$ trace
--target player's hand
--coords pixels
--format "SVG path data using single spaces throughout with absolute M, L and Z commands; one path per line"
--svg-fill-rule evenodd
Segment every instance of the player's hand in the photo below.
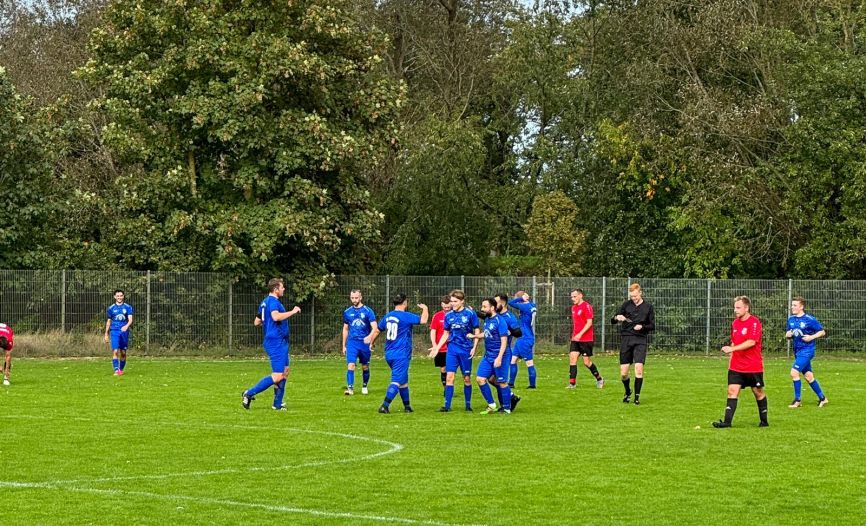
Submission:
M 469 355 L 470 359 L 474 358 L 475 353 L 476 351 L 477 350 L 473 348 L 470 352 Z
M 626 320 L 625 316 L 620 314 L 621 315 L 616 315 L 614 319 L 620 322 L 622 322 Z
M 341 353 L 344 357 L 346 355 L 347 351 L 346 347 L 342 347 L 341 349 Z
M 788 330 L 785 334 L 785 336 L 788 340 L 789 339 L 793 338 L 793 332 L 792 330 Z
M 729 354 L 734 351 L 733 350 L 732 346 L 723 346 L 721 349 L 722 352 L 728 354 Z
M 578 336 L 573 336 L 570 340 L 570 341 L 574 341 L 575 342 L 579 341 Z
M 433 358 L 437 355 L 439 351 L 435 347 L 431 347 L 433 348 L 428 349 L 428 357 Z
M 427 310 L 428 308 L 428 306 L 427 305 L 423 303 L 419 303 L 418 305 L 417 303 L 417 307 L 422 310 Z
M 803 335 L 802 337 L 802 341 L 807 343 L 812 341 L 814 338 L 814 336 L 812 335 Z
M 296 305 L 292 310 L 293 315 L 294 314 L 297 314 L 301 312 L 301 308 L 300 307 Z
M 640 324 L 638 324 L 633 327 L 633 328 L 635 331 L 639 331 L 644 327 Z
M 523 293 L 522 298 L 524 302 L 528 302 L 530 298 L 528 294 L 524 294 Z
M 368 336 L 363 339 L 363 342 L 366 344 L 371 344 L 372 341 L 371 336 L 368 335 Z
M 494 361 L 494 368 L 498 368 L 501 367 L 502 363 L 502 359 L 499 357 L 497 357 Z
M 104 336 L 104 343 L 109 343 L 109 337 L 108 333 L 105 333 Z
M 122 326 L 120 330 L 122 331 L 120 332 L 127 332 L 128 330 L 128 326 Z

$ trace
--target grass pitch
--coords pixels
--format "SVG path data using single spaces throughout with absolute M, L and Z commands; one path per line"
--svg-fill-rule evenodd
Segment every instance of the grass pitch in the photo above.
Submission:
M 16 360 L 11 385 L 0 392 L 0 490 L 3 494 L 0 524 L 69 524 L 372 524 L 866 524 L 866 420 L 863 416 L 865 361 L 821 356 L 813 363 L 831 404 L 818 410 L 814 394 L 804 385 L 804 407 L 791 411 L 790 361 L 781 357 L 766 360 L 771 427 L 759 430 L 756 405 L 750 392 L 742 393 L 733 429 L 715 430 L 709 424 L 723 414 L 727 365 L 724 358 L 650 356 L 641 406 L 624 405 L 615 356 L 604 355 L 595 359 L 608 385 L 601 391 L 581 364 L 576 390 L 566 390 L 568 367 L 565 358 L 538 359 L 539 390 L 527 391 L 523 365 L 517 391 L 524 399 L 512 416 L 463 413 L 462 389 L 456 389 L 453 413 L 438 414 L 442 401 L 438 375 L 430 360 L 415 359 L 410 374 L 414 414 L 404 414 L 398 396 L 391 415 L 376 414 L 388 380 L 387 367 L 381 359 L 372 363 L 371 395 L 343 396 L 344 362 L 336 360 L 294 359 L 286 397 L 288 412 L 271 411 L 271 392 L 261 394 L 248 412 L 240 407 L 240 392 L 269 371 L 265 361 L 187 361 L 130 359 L 125 377 L 112 377 L 110 360 Z M 472 403 L 477 412 L 485 406 L 476 386 Z

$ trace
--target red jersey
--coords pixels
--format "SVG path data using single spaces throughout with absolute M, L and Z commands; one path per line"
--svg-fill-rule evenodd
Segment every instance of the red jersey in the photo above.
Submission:
M 754 315 L 750 315 L 744 322 L 738 318 L 733 321 L 732 326 L 731 341 L 734 346 L 738 345 L 748 340 L 753 340 L 756 342 L 754 346 L 748 349 L 731 353 L 729 369 L 733 371 L 747 373 L 754 373 L 763 372 L 762 349 L 762 325 L 760 320 Z
M 589 302 L 584 301 L 576 305 L 572 305 L 571 309 L 573 324 L 572 338 L 574 338 L 583 328 L 588 320 L 593 320 L 593 308 Z M 577 341 L 584 342 L 594 342 L 594 327 L 592 324 Z
M 437 344 L 440 340 L 444 332 L 444 325 L 445 311 L 437 311 L 433 316 L 430 326 L 431 330 L 435 331 L 435 340 Z M 441 348 L 439 352 L 447 352 L 447 341 Z
M 14 334 L 11 328 L 7 324 L 0 323 L 0 336 L 6 337 L 10 347 L 6 350 L 12 350 L 14 343 Z

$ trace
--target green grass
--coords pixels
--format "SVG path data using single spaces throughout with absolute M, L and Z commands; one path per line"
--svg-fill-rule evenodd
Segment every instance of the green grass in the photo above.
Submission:
M 343 397 L 344 365 L 338 360 L 295 359 L 287 393 L 289 412 L 272 412 L 269 393 L 261 394 L 249 412 L 240 408 L 239 393 L 268 371 L 265 361 L 195 361 L 130 359 L 127 376 L 113 378 L 108 360 L 16 360 L 11 386 L 0 390 L 1 524 L 43 524 L 451 524 L 853 524 L 866 522 L 866 481 L 863 404 L 866 362 L 821 356 L 814 366 L 831 404 L 818 410 L 813 393 L 804 385 L 804 407 L 790 411 L 786 406 L 792 397 L 788 359 L 768 359 L 767 375 L 771 427 L 760 430 L 753 395 L 743 392 L 733 429 L 715 430 L 709 424 L 721 415 L 725 398 L 726 363 L 723 358 L 650 357 L 642 406 L 624 405 L 614 356 L 596 358 L 609 384 L 599 391 L 581 366 L 577 390 L 564 390 L 568 367 L 565 358 L 542 358 L 538 364 L 540 389 L 519 391 L 525 398 L 513 416 L 466 414 L 462 410 L 462 390 L 457 389 L 454 412 L 442 415 L 438 374 L 430 360 L 415 359 L 411 372 L 414 414 L 403 414 L 398 400 L 393 415 L 376 414 L 387 380 L 387 366 L 374 360 L 371 396 Z M 484 407 L 477 387 L 472 394 L 476 410 Z M 526 384 L 524 367 L 517 387 Z

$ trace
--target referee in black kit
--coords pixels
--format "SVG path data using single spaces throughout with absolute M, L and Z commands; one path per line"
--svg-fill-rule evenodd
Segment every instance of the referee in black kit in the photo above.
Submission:
M 634 282 L 629 288 L 629 299 L 621 305 L 612 319 L 612 324 L 620 323 L 621 344 L 620 357 L 620 365 L 621 377 L 625 390 L 624 403 L 629 403 L 632 392 L 630 387 L 629 366 L 633 363 L 635 367 L 634 405 L 640 405 L 640 395 L 643 382 L 643 371 L 646 358 L 648 341 L 648 334 L 655 330 L 655 318 L 653 306 L 647 302 L 643 300 L 641 286 Z

